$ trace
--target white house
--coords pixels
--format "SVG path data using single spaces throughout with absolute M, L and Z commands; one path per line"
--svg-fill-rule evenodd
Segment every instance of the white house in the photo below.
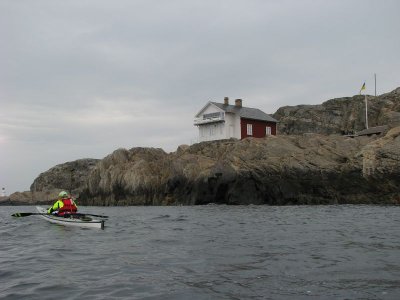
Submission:
M 259 109 L 243 107 L 241 99 L 235 99 L 235 105 L 229 105 L 229 97 L 224 97 L 224 103 L 208 102 L 195 116 L 194 123 L 199 129 L 199 142 L 233 138 L 242 139 L 248 137 L 255 137 L 259 138 L 264 137 L 267 135 L 276 135 L 276 125 L 278 121 L 273 118 Z

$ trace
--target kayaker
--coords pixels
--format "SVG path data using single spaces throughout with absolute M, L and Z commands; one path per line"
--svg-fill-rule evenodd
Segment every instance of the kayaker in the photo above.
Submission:
M 77 212 L 77 206 L 73 199 L 69 196 L 67 192 L 63 191 L 59 193 L 58 200 L 54 203 L 52 207 L 51 207 L 46 211 L 50 214 L 56 214 L 59 216 L 63 216 L 66 214 L 72 214 Z

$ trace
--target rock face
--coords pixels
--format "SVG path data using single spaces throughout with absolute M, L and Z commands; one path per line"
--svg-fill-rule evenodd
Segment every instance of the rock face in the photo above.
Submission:
M 30 188 L 30 191 L 35 193 L 39 192 L 50 191 L 55 190 L 59 192 L 61 190 L 66 190 L 73 194 L 78 196 L 86 180 L 88 175 L 98 162 L 100 160 L 94 159 L 82 159 L 74 161 L 65 163 L 57 165 L 56 166 L 41 174 L 35 179 Z
M 190 205 L 214 203 L 237 204 L 322 204 L 345 203 L 378 203 L 395 204 L 399 203 L 400 188 L 398 184 L 400 177 L 398 170 L 400 158 L 400 127 L 393 129 L 384 137 L 350 137 L 335 135 L 308 134 L 293 136 L 272 136 L 261 139 L 229 140 L 199 143 L 189 147 L 179 147 L 177 152 L 168 154 L 161 150 L 145 148 L 119 149 L 104 159 L 96 166 L 88 177 L 87 186 L 81 194 L 80 203 L 92 205 Z
M 380 181 L 384 181 L 388 184 L 382 185 L 381 193 L 386 193 L 396 189 L 396 186 L 399 186 L 400 172 L 400 127 L 397 127 L 388 132 L 386 136 L 368 144 L 367 146 L 363 148 L 360 154 L 363 158 L 363 176 L 373 185 L 378 185 Z M 400 194 L 399 192 L 396 198 L 400 200 Z M 396 195 L 394 195 L 395 199 Z
M 319 105 L 308 105 L 288 106 L 282 107 L 272 116 L 279 121 L 278 126 L 278 134 L 297 134 L 310 133 L 333 134 L 346 134 L 365 129 L 365 103 L 363 94 L 358 96 L 340 98 L 329 100 Z M 376 97 L 372 96 L 368 96 L 368 118 L 370 127 L 381 125 L 386 125 L 393 127 L 400 125 L 400 87 L 393 91 Z
M 129 151 L 125 149 L 119 149 L 103 159 L 92 171 L 87 180 L 87 186 L 80 198 L 80 202 L 84 199 L 86 204 L 105 205 L 151 204 L 156 204 L 152 200 L 161 188 L 161 181 L 169 171 L 164 164 L 165 158 L 169 156 L 162 149 L 140 148 L 134 148 Z M 135 199 L 134 203 L 131 199 Z
M 0 205 L 48 204 L 51 203 L 58 197 L 58 193 L 62 190 L 70 191 L 75 197 L 78 197 L 80 192 L 84 188 L 86 180 L 90 172 L 99 160 L 95 159 L 81 159 L 71 162 L 63 163 L 52 168 L 47 171 L 42 173 L 35 179 L 30 188 L 30 191 L 20 192 L 14 193 L 7 197 L 3 197 L 0 200 Z

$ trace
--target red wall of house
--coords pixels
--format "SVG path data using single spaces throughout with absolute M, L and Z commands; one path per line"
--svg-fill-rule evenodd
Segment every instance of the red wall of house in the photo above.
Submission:
M 256 120 L 247 119 L 241 118 L 241 139 L 243 139 L 247 137 L 250 137 L 261 138 L 266 136 L 266 126 L 271 127 L 271 133 L 272 135 L 276 135 L 276 123 Z M 252 128 L 253 134 L 251 135 L 247 135 L 247 124 L 252 124 Z

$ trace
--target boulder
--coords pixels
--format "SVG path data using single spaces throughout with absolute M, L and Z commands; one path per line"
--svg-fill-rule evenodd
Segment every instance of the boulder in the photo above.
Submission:
M 58 194 L 61 190 L 65 190 L 78 197 L 85 183 L 88 176 L 91 171 L 99 161 L 98 159 L 80 159 L 78 160 L 57 165 L 47 171 L 42 173 L 35 179 L 30 188 L 31 192 L 42 197 L 46 194 L 51 196 L 55 200 Z

